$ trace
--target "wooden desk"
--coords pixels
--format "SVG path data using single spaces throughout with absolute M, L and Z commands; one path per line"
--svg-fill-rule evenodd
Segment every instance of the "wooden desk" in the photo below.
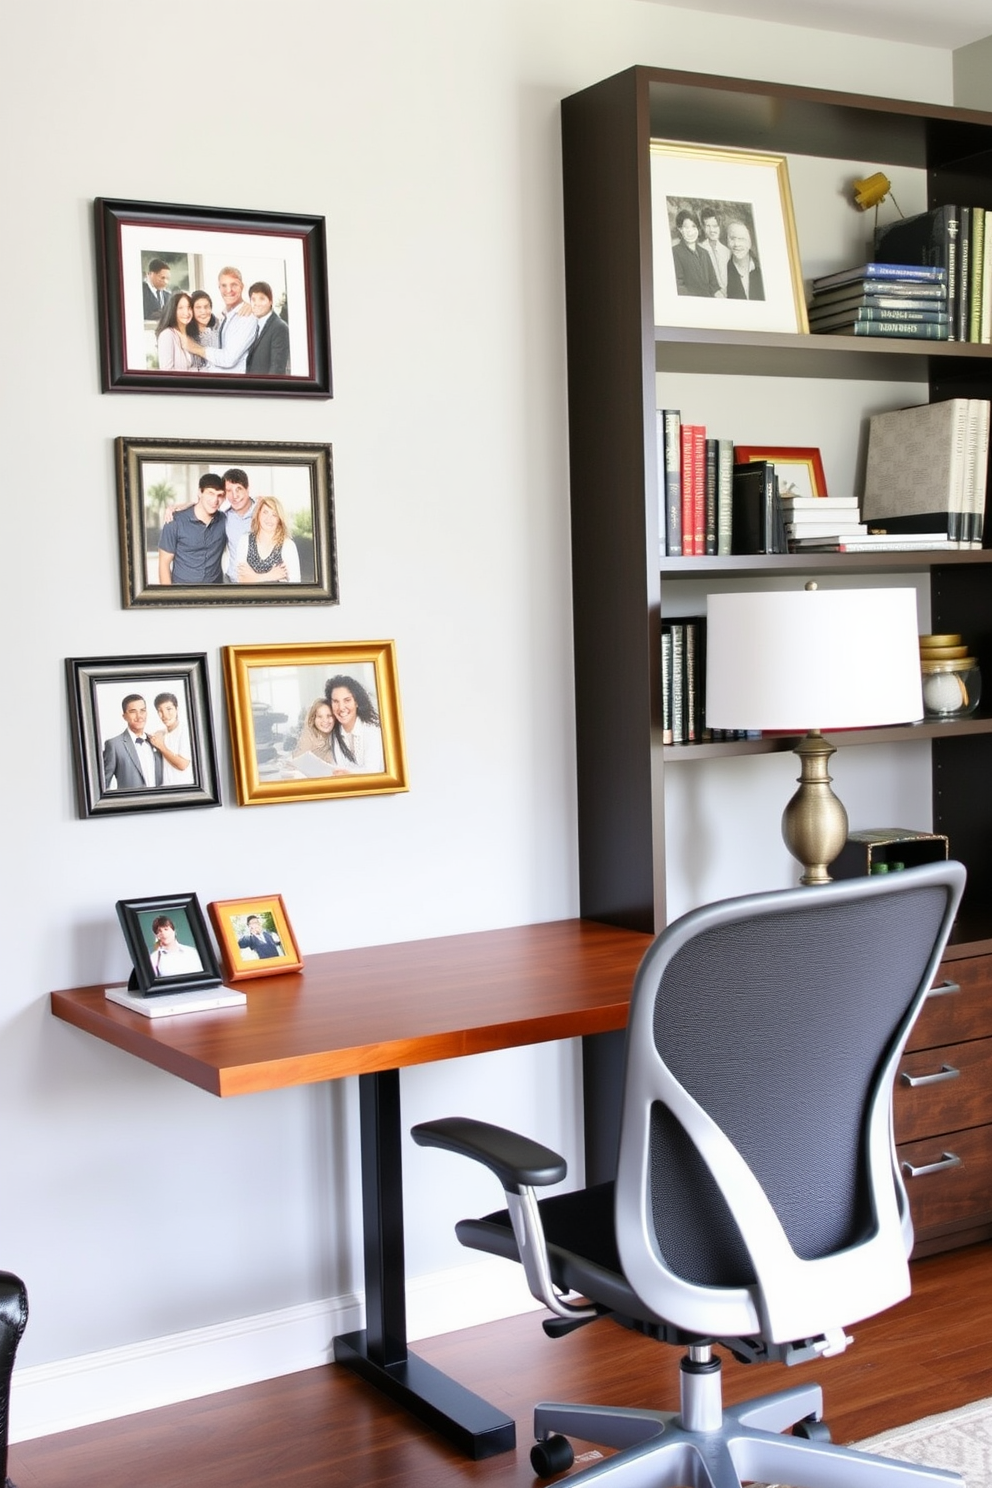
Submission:
M 399 1069 L 480 1052 L 618 1030 L 625 1027 L 633 976 L 651 937 L 590 921 L 571 920 L 311 956 L 302 972 L 246 982 L 248 1006 L 151 1020 L 106 1000 L 102 986 L 51 993 L 54 1015 L 219 1097 L 359 1075 L 363 1199 L 366 1329 L 334 1340 L 335 1359 L 364 1376 L 477 1459 L 508 1450 L 515 1445 L 514 1421 L 408 1351 L 406 1325 Z

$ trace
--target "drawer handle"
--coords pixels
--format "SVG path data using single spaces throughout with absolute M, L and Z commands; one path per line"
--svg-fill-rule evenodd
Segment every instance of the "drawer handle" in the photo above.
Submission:
M 961 992 L 960 984 L 952 981 L 945 981 L 940 984 L 932 986 L 927 994 L 928 998 L 946 995 Z
M 924 1075 L 911 1075 L 904 1071 L 900 1074 L 903 1083 L 911 1087 L 921 1087 L 945 1082 L 959 1077 L 960 1069 L 943 1063 L 940 1071 Z
M 901 1165 L 903 1173 L 909 1178 L 916 1178 L 952 1168 L 961 1164 L 961 1158 L 953 1153 L 945 1152 L 938 1161 L 916 1167 L 904 1160 Z

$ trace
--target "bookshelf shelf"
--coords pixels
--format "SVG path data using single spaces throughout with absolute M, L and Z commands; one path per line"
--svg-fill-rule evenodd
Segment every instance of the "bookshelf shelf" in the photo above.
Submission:
M 962 364 L 981 376 L 992 363 L 992 347 L 971 343 L 906 341 L 830 335 L 744 332 L 678 327 L 654 327 L 656 370 L 739 375 L 928 382 L 934 365 Z
M 859 746 L 992 735 L 992 715 L 977 714 L 958 720 L 925 720 L 918 723 L 825 733 L 825 738 L 840 750 Z M 800 735 L 765 735 L 761 739 L 663 746 L 663 756 L 666 763 L 675 764 L 699 763 L 717 758 L 780 753 L 793 749 Z
M 977 550 L 921 551 L 883 551 L 875 553 L 822 553 L 724 556 L 664 557 L 659 560 L 659 571 L 664 581 L 704 577 L 723 578 L 767 577 L 782 573 L 901 572 L 914 573 L 941 568 L 988 566 L 992 561 L 992 549 Z
M 562 131 L 576 711 L 580 720 L 601 718 L 604 681 L 611 696 L 610 747 L 595 726 L 577 729 L 580 906 L 583 916 L 654 933 L 667 923 L 666 781 L 700 801 L 723 760 L 746 775 L 749 757 L 788 751 L 795 741 L 783 738 L 676 746 L 661 743 L 661 617 L 699 611 L 707 580 L 758 583 L 796 575 L 923 575 L 930 588 L 930 629 L 965 633 L 992 690 L 992 550 L 678 558 L 659 558 L 656 422 L 659 373 L 666 378 L 663 406 L 679 408 L 681 375 L 707 374 L 704 396 L 734 406 L 739 394 L 755 405 L 765 378 L 806 380 L 813 414 L 825 406 L 818 378 L 850 383 L 841 396 L 863 417 L 891 395 L 881 384 L 920 384 L 910 401 L 991 396 L 992 348 L 978 345 L 658 327 L 653 305 L 650 139 L 657 138 L 918 171 L 929 203 L 992 207 L 992 115 L 894 99 L 877 99 L 758 81 L 635 66 L 562 100 Z M 918 744 L 930 752 L 932 823 L 969 870 L 966 895 L 950 955 L 988 990 L 988 1072 L 992 1072 L 992 706 L 987 714 L 951 723 L 936 722 L 838 735 L 840 746 Z M 586 1053 L 586 1078 L 602 1091 L 620 1056 Z M 991 1196 L 968 1222 L 992 1236 Z

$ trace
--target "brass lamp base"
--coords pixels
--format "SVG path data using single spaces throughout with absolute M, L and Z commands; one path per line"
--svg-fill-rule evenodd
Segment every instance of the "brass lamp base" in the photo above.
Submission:
M 847 838 L 848 820 L 845 808 L 833 792 L 827 764 L 835 748 L 826 742 L 819 730 L 811 730 L 794 749 L 801 763 L 799 788 L 786 807 L 782 819 L 783 838 L 790 852 L 804 868 L 800 881 L 803 885 L 825 884 L 831 881 L 827 868 L 839 854 Z

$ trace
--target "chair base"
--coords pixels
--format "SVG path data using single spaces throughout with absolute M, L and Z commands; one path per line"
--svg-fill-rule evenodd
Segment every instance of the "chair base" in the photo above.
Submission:
M 817 1385 L 801 1386 L 724 1409 L 719 1399 L 719 1372 L 701 1381 L 683 1363 L 681 1412 L 661 1412 L 545 1402 L 534 1407 L 535 1437 L 542 1442 L 556 1433 L 620 1449 L 616 1454 L 574 1475 L 575 1483 L 604 1483 L 614 1488 L 740 1488 L 741 1483 L 787 1484 L 794 1488 L 936 1488 L 964 1488 L 963 1479 L 955 1473 L 871 1455 L 823 1441 L 782 1434 L 809 1417 L 820 1418 L 823 1394 Z M 702 1418 L 711 1429 L 688 1429 L 683 1422 Z

